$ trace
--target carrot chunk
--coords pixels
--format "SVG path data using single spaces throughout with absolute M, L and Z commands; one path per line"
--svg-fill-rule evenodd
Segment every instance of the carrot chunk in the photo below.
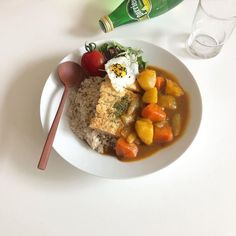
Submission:
M 152 104 L 152 103 L 148 105 L 142 110 L 142 116 L 145 118 L 147 118 L 154 122 L 162 121 L 166 119 L 166 114 L 161 107 L 156 104 Z
M 163 89 L 165 85 L 165 79 L 161 76 L 157 76 L 156 79 L 156 85 L 155 85 L 159 91 Z
M 164 127 L 159 127 L 154 125 L 154 141 L 158 143 L 164 143 L 169 142 L 173 140 L 173 134 L 171 126 L 167 124 L 168 125 L 162 126 Z
M 116 143 L 116 145 L 115 150 L 118 157 L 122 160 L 122 158 L 130 159 L 134 159 L 137 155 L 138 151 L 138 146 L 134 143 L 129 143 L 123 138 L 119 138 Z

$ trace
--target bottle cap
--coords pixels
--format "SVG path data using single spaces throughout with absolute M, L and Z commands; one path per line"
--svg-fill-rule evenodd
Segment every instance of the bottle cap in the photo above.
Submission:
M 112 31 L 114 28 L 113 24 L 111 20 L 108 16 L 106 16 L 102 17 L 99 21 L 99 24 L 101 28 L 105 33 L 108 32 Z

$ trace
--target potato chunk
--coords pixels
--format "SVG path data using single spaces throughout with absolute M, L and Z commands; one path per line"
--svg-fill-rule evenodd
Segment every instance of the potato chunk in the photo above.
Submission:
M 139 74 L 137 79 L 140 86 L 140 87 L 144 89 L 145 91 L 155 87 L 156 81 L 156 72 L 153 70 L 147 69 L 143 71 Z
M 126 140 L 128 143 L 134 143 L 137 138 L 137 136 L 135 132 L 133 132 L 129 134 Z
M 172 95 L 178 97 L 184 95 L 184 92 L 182 88 L 175 82 L 171 80 L 167 79 L 166 82 L 166 86 L 165 93 L 169 95 Z
M 148 103 L 157 103 L 158 101 L 158 92 L 157 88 L 152 88 L 148 90 L 144 93 L 144 94 L 142 98 L 143 102 Z
M 151 121 L 147 119 L 140 119 L 136 121 L 135 125 L 135 129 L 139 138 L 140 138 L 142 142 L 148 145 L 152 144 L 153 140 L 153 125 Z
M 159 95 L 158 103 L 160 106 L 168 109 L 175 110 L 177 107 L 177 103 L 175 97 L 174 97 L 170 95 L 161 95 L 160 97 Z

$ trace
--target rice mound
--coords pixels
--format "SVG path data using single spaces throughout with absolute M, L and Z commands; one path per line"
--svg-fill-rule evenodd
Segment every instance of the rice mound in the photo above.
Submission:
M 78 90 L 74 89 L 71 90 L 69 98 L 69 105 L 67 113 L 71 130 L 81 139 L 87 142 L 90 147 L 100 153 L 104 153 L 107 150 L 114 147 L 116 138 L 112 136 L 98 131 L 89 127 L 91 118 L 95 117 L 96 107 L 99 97 L 99 92 L 101 84 L 104 80 L 103 78 L 99 77 L 91 77 L 86 79 L 82 82 L 80 87 Z

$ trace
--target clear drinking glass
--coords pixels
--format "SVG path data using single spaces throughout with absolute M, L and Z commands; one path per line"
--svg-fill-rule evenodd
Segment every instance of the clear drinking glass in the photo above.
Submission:
M 192 31 L 189 38 L 188 38 L 186 47 L 190 53 L 201 58 L 210 58 L 216 56 L 221 50 L 224 44 L 231 34 L 236 25 L 236 0 L 199 0 L 198 7 L 194 18 L 192 27 Z

